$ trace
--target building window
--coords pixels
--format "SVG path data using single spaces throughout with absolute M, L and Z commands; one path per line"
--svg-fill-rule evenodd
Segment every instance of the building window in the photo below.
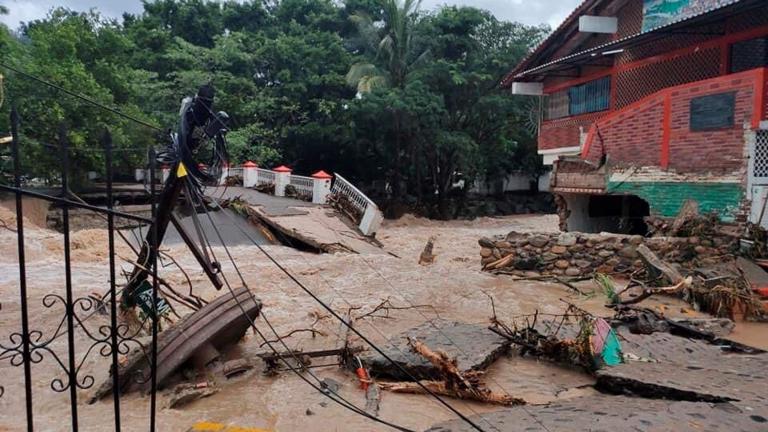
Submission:
M 546 119 L 551 120 L 569 116 L 569 104 L 570 104 L 568 91 L 566 90 L 551 94 L 547 97 L 546 112 Z
M 570 106 L 570 115 L 576 115 L 606 110 L 609 108 L 610 94 L 610 78 L 609 76 L 580 85 L 569 88 Z
M 731 46 L 730 59 L 730 72 L 735 73 L 767 66 L 768 64 L 768 38 L 758 38 L 735 43 Z
M 610 77 L 606 77 L 592 81 L 561 91 L 548 95 L 546 106 L 545 119 L 552 120 L 570 116 L 595 112 L 609 109 L 610 103 L 610 89 L 611 81 Z

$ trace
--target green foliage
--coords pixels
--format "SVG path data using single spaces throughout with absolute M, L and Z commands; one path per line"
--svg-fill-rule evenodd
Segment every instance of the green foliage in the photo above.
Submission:
M 608 300 L 610 304 L 617 304 L 621 301 L 617 293 L 614 282 L 610 276 L 601 273 L 597 273 L 594 278 L 595 283 L 602 289 L 603 293 Z
M 518 169 L 537 176 L 541 167 L 527 123 L 530 102 L 501 93 L 498 80 L 546 34 L 547 29 L 500 21 L 484 10 L 446 5 L 431 13 L 419 11 L 420 0 L 283 0 L 275 3 L 229 0 L 144 0 L 144 13 L 124 16 L 121 23 L 103 18 L 95 12 L 77 13 L 61 8 L 52 10 L 45 19 L 34 21 L 13 32 L 0 25 L 0 47 L 5 62 L 72 91 L 76 91 L 170 131 L 176 126 L 180 100 L 208 81 L 216 87 L 216 109 L 227 111 L 231 118 L 230 153 L 235 164 L 250 159 L 264 166 L 285 162 L 302 174 L 318 169 L 342 172 L 358 184 L 388 183 L 394 200 L 410 199 L 433 209 L 434 216 L 449 217 L 444 202 L 457 193 L 452 187 L 456 180 L 499 176 Z M 102 171 L 103 161 L 99 140 L 108 127 L 119 150 L 118 162 L 125 173 L 143 164 L 146 148 L 166 139 L 151 130 L 12 73 L 5 73 L 5 102 L 0 109 L 0 131 L 7 132 L 10 102 L 17 106 L 22 116 L 25 166 L 29 175 L 54 181 L 60 160 L 55 150 L 60 124 L 65 125 L 80 177 L 88 170 Z

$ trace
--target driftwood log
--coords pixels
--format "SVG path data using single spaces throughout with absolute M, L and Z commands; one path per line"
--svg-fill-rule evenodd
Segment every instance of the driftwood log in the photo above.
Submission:
M 379 383 L 378 385 L 383 389 L 395 392 L 420 394 L 426 393 L 424 386 L 435 394 L 464 399 L 507 406 L 514 405 L 521 405 L 527 403 L 522 399 L 513 397 L 506 393 L 493 391 L 485 387 L 479 378 L 483 375 L 483 371 L 471 371 L 462 373 L 458 368 L 456 359 L 450 359 L 445 352 L 432 350 L 423 343 L 409 337 L 409 344 L 413 350 L 435 366 L 444 379 L 443 381 L 424 380 L 419 382 Z
M 434 250 L 434 245 L 436 238 L 435 236 L 431 236 L 428 240 L 421 254 L 420 253 L 419 264 L 422 265 L 428 265 L 434 263 L 435 259 Z
M 668 280 L 671 284 L 676 285 L 685 280 L 679 271 L 667 263 L 658 258 L 659 257 L 644 244 L 637 247 L 637 251 L 646 267 L 650 277 L 650 279 L 656 279 L 662 276 Z

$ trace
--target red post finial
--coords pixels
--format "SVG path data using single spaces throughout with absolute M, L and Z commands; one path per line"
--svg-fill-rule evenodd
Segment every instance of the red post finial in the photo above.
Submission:
M 323 170 L 320 170 L 311 175 L 311 177 L 319 179 L 330 179 L 334 178 L 328 173 Z
M 288 172 L 288 173 L 292 172 L 292 169 L 284 165 L 281 165 L 273 169 L 273 171 L 278 172 Z
M 257 166 L 257 164 L 252 161 L 248 160 L 243 165 L 242 164 L 243 168 L 256 168 Z

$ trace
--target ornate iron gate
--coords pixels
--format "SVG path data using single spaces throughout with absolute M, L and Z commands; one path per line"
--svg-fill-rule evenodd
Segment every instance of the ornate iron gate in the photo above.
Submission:
M 152 213 L 150 219 L 114 209 L 113 182 L 113 154 L 112 141 L 109 131 L 105 131 L 102 140 L 105 164 L 106 207 L 93 206 L 77 199 L 68 189 L 71 171 L 70 150 L 66 130 L 63 125 L 58 132 L 58 144 L 50 147 L 60 155 L 60 194 L 32 190 L 24 186 L 20 154 L 24 150 L 19 131 L 20 117 L 14 108 L 11 113 L 12 144 L 10 157 L 13 168 L 13 185 L 0 185 L 0 190 L 13 193 L 15 197 L 20 321 L 20 329 L 9 334 L 0 334 L 0 360 L 23 369 L 24 399 L 27 430 L 35 430 L 34 389 L 35 379 L 39 382 L 41 376 L 33 376 L 32 365 L 46 363 L 51 365 L 42 379 L 49 383 L 50 391 L 69 395 L 71 429 L 77 431 L 81 425 L 77 409 L 82 406 L 84 392 L 95 384 L 95 377 L 82 368 L 94 355 L 109 358 L 112 388 L 115 431 L 121 430 L 121 402 L 118 372 L 119 356 L 138 346 L 146 353 L 151 370 L 151 386 L 147 429 L 154 431 L 156 427 L 156 371 L 158 320 L 152 318 L 155 314 L 149 314 L 148 320 L 151 336 L 151 346 L 146 349 L 138 339 L 138 333 L 119 323 L 118 288 L 116 284 L 115 241 L 115 218 L 122 218 L 153 227 L 157 214 L 157 197 L 155 175 L 156 156 L 151 148 L 147 153 L 150 177 L 148 187 Z M 42 305 L 45 310 L 62 312 L 54 331 L 45 330 L 30 312 L 27 266 L 25 254 L 24 211 L 23 197 L 31 197 L 47 201 L 61 207 L 62 214 L 64 282 L 64 292 L 49 292 L 42 299 Z M 102 302 L 90 297 L 77 297 L 73 291 L 70 218 L 70 209 L 85 209 L 104 216 L 108 232 L 109 290 Z M 96 327 L 86 322 L 98 310 L 108 315 L 109 322 Z M 153 305 L 157 306 L 158 286 L 157 274 L 151 277 Z M 0 398 L 21 398 L 20 394 L 13 394 L 0 381 Z M 66 352 L 53 344 L 55 340 L 66 337 Z M 155 240 L 148 246 L 156 252 L 158 248 L 157 234 L 149 236 Z M 76 344 L 75 333 L 81 332 L 87 343 Z M 156 273 L 158 255 L 154 252 L 151 267 Z M 101 417 L 97 426 L 99 430 L 107 430 Z M 42 429 L 50 429 L 52 425 L 40 425 Z M 8 313 L 0 308 L 0 314 Z M 56 424 L 57 429 L 65 425 Z M 2 380 L 10 378 L 5 374 Z

